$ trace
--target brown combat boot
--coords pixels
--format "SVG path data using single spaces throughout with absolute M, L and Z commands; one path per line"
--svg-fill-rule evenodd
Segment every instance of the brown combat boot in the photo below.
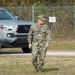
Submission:
M 34 71 L 37 72 L 38 72 L 38 68 L 34 68 Z

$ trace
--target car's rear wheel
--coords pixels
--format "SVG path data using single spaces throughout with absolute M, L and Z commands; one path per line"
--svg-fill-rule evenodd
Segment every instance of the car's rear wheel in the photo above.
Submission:
M 26 48 L 22 48 L 22 51 L 25 53 L 31 53 L 31 48 L 30 50 L 27 46 Z

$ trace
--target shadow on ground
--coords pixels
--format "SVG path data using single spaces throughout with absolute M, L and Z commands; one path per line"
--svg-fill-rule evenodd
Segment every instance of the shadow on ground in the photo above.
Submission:
M 23 52 L 21 51 L 0 51 L 0 54 L 23 54 Z
M 55 71 L 58 71 L 60 69 L 58 68 L 44 68 L 43 72 Z

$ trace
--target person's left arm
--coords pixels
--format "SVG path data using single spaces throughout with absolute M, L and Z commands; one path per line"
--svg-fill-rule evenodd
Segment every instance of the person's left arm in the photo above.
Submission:
M 48 48 L 49 46 L 49 44 L 51 40 L 51 33 L 49 28 L 47 24 L 46 26 L 46 46 L 44 47 Z

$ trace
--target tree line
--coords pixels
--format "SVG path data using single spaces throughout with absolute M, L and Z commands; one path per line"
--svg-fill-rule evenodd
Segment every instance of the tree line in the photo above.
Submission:
M 25 6 L 34 5 L 32 4 L 37 3 L 39 5 L 43 4 L 45 6 L 73 6 L 75 4 L 75 0 L 0 0 L 0 6 Z

